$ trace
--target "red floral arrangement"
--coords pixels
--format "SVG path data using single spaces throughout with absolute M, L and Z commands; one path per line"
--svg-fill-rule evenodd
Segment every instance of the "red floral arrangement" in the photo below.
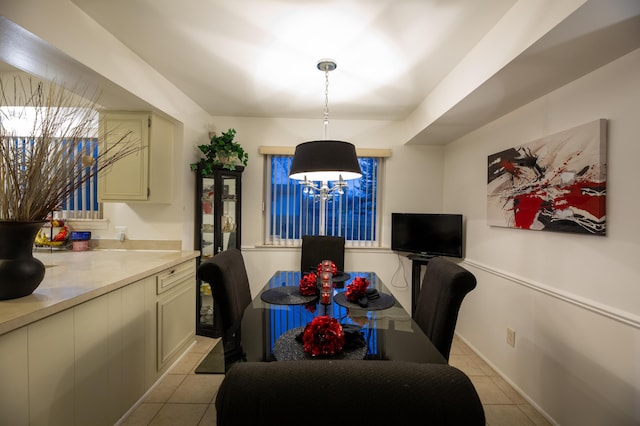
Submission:
M 332 275 L 336 275 L 338 271 L 337 272 L 337 268 L 334 262 L 331 262 L 331 271 Z M 322 263 L 319 263 L 317 267 L 317 272 L 319 273 L 323 271 Z
M 311 295 L 315 295 L 317 292 L 317 287 L 316 283 L 317 281 L 317 277 L 315 273 L 311 272 L 306 274 L 300 279 L 299 286 L 299 290 L 300 294 L 306 296 Z
M 345 335 L 341 325 L 337 319 L 327 316 L 318 316 L 305 326 L 302 337 L 303 346 L 304 352 L 313 356 L 321 356 L 326 355 L 331 356 L 340 352 L 345 344 Z
M 348 300 L 356 302 L 366 295 L 366 291 L 369 285 L 369 281 L 363 277 L 355 277 L 349 285 L 347 285 L 345 295 Z
M 315 313 L 317 304 L 318 303 L 314 300 L 315 301 L 309 302 L 303 305 L 306 310 L 311 313 Z

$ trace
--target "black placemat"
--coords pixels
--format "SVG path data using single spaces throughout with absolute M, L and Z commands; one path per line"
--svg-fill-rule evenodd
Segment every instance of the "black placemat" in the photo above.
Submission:
M 298 327 L 287 331 L 281 335 L 275 343 L 273 351 L 274 357 L 277 361 L 310 360 L 317 359 L 334 359 L 339 360 L 344 359 L 357 360 L 361 360 L 365 358 L 367 353 L 367 346 L 351 349 L 344 349 L 336 355 L 330 356 L 319 356 L 315 357 L 304 352 L 303 344 L 296 340 L 296 336 L 304 330 L 304 327 Z
M 350 279 L 350 277 L 351 277 L 349 273 L 342 272 L 338 272 L 337 274 L 332 277 L 332 281 L 335 282 L 344 282 Z
M 362 306 L 356 302 L 352 302 L 346 298 L 346 292 L 340 292 L 334 296 L 333 300 L 338 304 L 344 307 L 349 308 L 364 310 L 380 310 L 387 309 L 395 305 L 395 298 L 391 295 L 383 293 L 378 293 L 379 297 L 375 299 L 369 299 L 367 305 L 368 306 Z
M 261 293 L 261 300 L 270 304 L 289 305 L 305 304 L 317 299 L 318 295 L 316 294 L 308 296 L 301 295 L 299 291 L 299 286 L 284 286 L 278 287 L 270 288 Z

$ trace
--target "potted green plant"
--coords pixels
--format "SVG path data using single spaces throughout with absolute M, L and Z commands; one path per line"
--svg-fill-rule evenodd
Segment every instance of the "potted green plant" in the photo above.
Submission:
M 190 164 L 191 170 L 196 170 L 201 164 L 203 174 L 207 175 L 213 172 L 214 167 L 221 167 L 230 170 L 236 170 L 236 167 L 240 165 L 246 166 L 248 161 L 248 153 L 246 153 L 240 144 L 234 141 L 236 130 L 231 128 L 219 135 L 213 134 L 209 143 L 197 146 L 204 155 L 197 163 Z

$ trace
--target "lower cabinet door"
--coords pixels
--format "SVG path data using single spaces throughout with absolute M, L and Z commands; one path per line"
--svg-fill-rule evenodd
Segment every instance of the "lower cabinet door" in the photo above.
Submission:
M 0 389 L 0 423 L 10 425 L 27 425 L 29 421 L 28 350 L 28 336 L 27 327 L 23 327 L 6 334 L 0 335 L 0 375 L 2 382 Z
M 159 371 L 169 366 L 174 358 L 188 342 L 192 341 L 195 334 L 195 327 L 193 317 L 193 312 L 195 312 L 195 284 L 190 280 L 173 291 L 170 292 L 157 300 L 157 362 Z
M 109 322 L 110 318 L 115 318 L 111 311 L 111 298 L 120 298 L 120 290 L 95 299 L 77 306 L 73 309 L 74 315 L 74 334 L 75 360 L 74 364 L 75 382 L 75 415 L 74 424 L 79 425 L 85 424 L 104 425 L 113 424 L 118 420 L 120 407 L 117 398 L 120 394 L 119 383 L 112 380 L 119 375 L 115 375 L 111 364 L 118 359 L 111 352 L 110 326 Z M 116 317 L 121 316 L 118 311 Z
M 74 340 L 74 310 L 70 309 L 48 317 L 44 320 L 38 321 L 28 326 L 29 401 L 30 424 L 74 425 L 74 402 L 75 374 L 74 361 L 75 357 Z

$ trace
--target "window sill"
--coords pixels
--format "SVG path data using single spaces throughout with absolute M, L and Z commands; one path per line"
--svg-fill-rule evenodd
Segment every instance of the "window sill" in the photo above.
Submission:
M 301 247 L 301 245 L 277 245 L 273 244 L 269 245 L 265 244 L 260 244 L 252 246 L 242 246 L 242 250 L 250 250 L 254 249 L 256 250 L 270 249 L 292 250 L 290 249 L 299 250 Z M 389 252 L 391 251 L 389 247 L 368 246 L 360 245 L 346 245 L 344 250 L 348 251 L 353 250 L 362 251 L 381 252 L 379 251 Z
M 66 223 L 72 228 L 76 230 L 107 230 L 109 224 L 107 219 L 66 219 Z

